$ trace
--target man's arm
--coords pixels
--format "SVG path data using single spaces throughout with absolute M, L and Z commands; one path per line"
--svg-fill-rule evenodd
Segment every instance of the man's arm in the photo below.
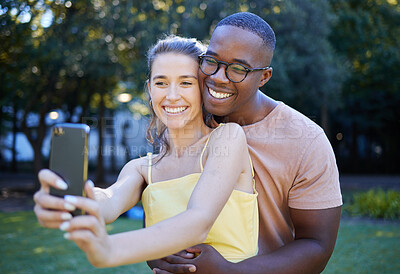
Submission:
M 340 221 L 341 207 L 319 210 L 306 210 L 290 209 L 291 216 L 295 229 L 295 240 L 276 250 L 268 254 L 255 256 L 238 263 L 230 263 L 218 254 L 216 250 L 208 246 L 198 246 L 187 251 L 196 252 L 201 252 L 199 256 L 192 260 L 188 259 L 184 259 L 177 256 L 170 256 L 164 259 L 164 262 L 157 268 L 162 268 L 166 271 L 157 270 L 157 273 L 166 273 L 170 272 L 181 273 L 189 273 L 188 265 L 192 264 L 196 266 L 196 273 L 272 273 L 320 273 L 325 267 L 333 251 L 335 244 Z

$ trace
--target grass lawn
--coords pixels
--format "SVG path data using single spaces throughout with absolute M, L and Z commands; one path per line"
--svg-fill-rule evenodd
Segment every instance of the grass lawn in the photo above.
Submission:
M 114 273 L 152 273 L 144 263 L 109 269 L 96 269 L 88 263 L 84 254 L 71 242 L 64 239 L 61 231 L 42 228 L 37 222 L 32 212 L 19 212 L 15 213 L 0 213 L 0 273 Z M 335 251 L 324 273 L 400 273 L 400 223 L 388 222 L 378 222 L 362 220 L 347 217 L 341 224 Z M 113 233 L 140 228 L 142 222 L 120 218 L 113 224 L 108 226 L 109 233 Z
M 148 266 L 144 263 L 108 269 L 97 269 L 88 262 L 85 255 L 74 243 L 64 239 L 62 231 L 51 229 L 46 229 L 40 226 L 32 212 L 19 212 L 15 213 L 0 213 L 0 273 L 93 273 L 152 273 Z M 130 220 L 125 218 L 120 218 L 115 222 L 107 227 L 109 233 L 113 233 L 141 228 L 142 222 Z

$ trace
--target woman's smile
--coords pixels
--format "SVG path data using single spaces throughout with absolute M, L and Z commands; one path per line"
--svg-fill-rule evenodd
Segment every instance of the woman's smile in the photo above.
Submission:
M 184 112 L 188 109 L 188 106 L 164 106 L 163 108 L 165 112 L 167 112 L 169 114 L 180 114 Z

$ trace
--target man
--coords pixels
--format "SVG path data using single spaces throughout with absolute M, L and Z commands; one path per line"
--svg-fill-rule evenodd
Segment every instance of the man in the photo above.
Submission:
M 272 76 L 271 62 L 275 45 L 275 36 L 273 31 L 265 21 L 256 15 L 249 13 L 238 13 L 227 17 L 218 23 L 212 35 L 206 55 L 200 57 L 200 75 L 204 78 L 203 95 L 204 104 L 207 111 L 213 114 L 216 122 L 236 122 L 243 126 L 254 165 L 260 217 L 259 255 L 238 263 L 229 263 L 210 246 L 200 245 L 183 252 L 149 263 L 156 273 L 188 273 L 196 270 L 196 273 L 319 273 L 324 269 L 333 251 L 339 225 L 342 202 L 335 157 L 331 147 L 322 129 L 303 115 L 282 103 L 269 98 L 259 90 Z M 190 252 L 200 254 L 192 260 Z

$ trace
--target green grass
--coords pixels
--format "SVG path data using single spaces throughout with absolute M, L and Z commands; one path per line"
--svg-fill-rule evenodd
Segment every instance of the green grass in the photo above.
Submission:
M 96 269 L 89 264 L 83 252 L 78 249 L 73 243 L 64 239 L 62 231 L 42 228 L 37 222 L 32 212 L 19 212 L 15 213 L 0 213 L 0 273 L 152 273 L 145 263 L 107 269 Z M 346 218 L 341 224 L 336 247 L 331 259 L 323 273 L 400 273 L 400 222 L 375 222 L 350 218 Z M 113 233 L 141 228 L 141 222 L 120 218 L 116 222 L 108 226 L 109 233 Z
M 40 226 L 34 216 L 33 212 L 18 212 L 16 213 L 0 213 L 0 272 L 4 274 L 7 273 L 152 273 L 146 263 L 142 263 L 115 268 L 105 269 L 97 269 L 88 262 L 85 255 L 74 243 L 64 239 L 62 231 L 51 229 L 46 229 Z M 109 233 L 114 233 L 141 228 L 141 221 L 135 221 L 123 218 L 119 218 L 116 222 L 107 226 Z
M 346 218 L 341 223 L 335 249 L 331 258 L 323 274 L 332 273 L 400 273 L 400 223 L 392 222 L 374 221 L 354 218 L 350 219 Z

